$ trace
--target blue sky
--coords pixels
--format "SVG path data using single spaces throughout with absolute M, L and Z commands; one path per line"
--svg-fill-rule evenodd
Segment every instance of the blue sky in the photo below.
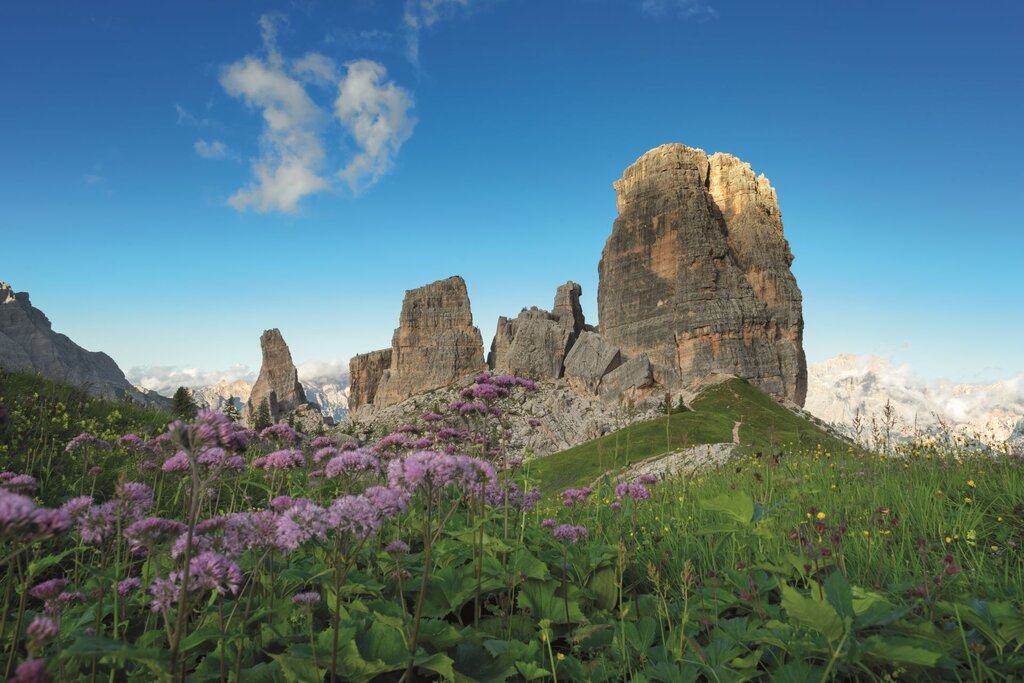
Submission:
M 550 306 L 556 286 L 570 279 L 582 283 L 587 316 L 596 319 L 597 262 L 616 213 L 611 183 L 646 150 L 668 141 L 736 154 L 776 186 L 805 304 L 805 347 L 812 363 L 842 352 L 889 354 L 927 378 L 981 381 L 1024 372 L 1022 303 L 1024 107 L 1024 7 L 1020 3 L 620 0 L 409 0 L 348 2 L 4 3 L 0 9 L 0 278 L 29 293 L 60 330 L 87 348 L 107 351 L 121 366 L 258 367 L 260 331 L 279 326 L 298 361 L 339 360 L 389 344 L 404 290 L 456 273 L 466 277 L 477 322 L 488 345 L 498 316 L 532 305 Z

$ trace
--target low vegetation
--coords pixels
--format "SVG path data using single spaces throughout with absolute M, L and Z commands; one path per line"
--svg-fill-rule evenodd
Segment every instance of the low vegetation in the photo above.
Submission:
M 165 428 L 167 417 L 93 402 L 4 374 L 0 435 L 6 472 L 0 475 L 0 667 L 17 681 L 329 681 L 420 680 L 481 681 L 1012 680 L 1024 666 L 1024 553 L 1024 479 L 1017 459 L 922 448 L 891 458 L 855 451 L 743 384 L 722 385 L 681 414 L 644 426 L 619 435 L 622 461 L 613 461 L 609 438 L 542 460 L 524 462 L 503 452 L 502 413 L 533 385 L 526 379 L 482 376 L 443 414 L 428 413 L 369 447 L 355 448 L 327 437 L 304 438 L 286 425 L 273 425 L 257 434 L 209 411 Z M 725 469 L 694 479 L 616 481 L 589 488 L 552 486 L 564 468 L 593 466 L 583 455 L 609 451 L 596 472 L 688 443 L 730 441 L 737 421 L 745 448 Z M 51 408 L 60 403 L 69 420 L 54 427 Z

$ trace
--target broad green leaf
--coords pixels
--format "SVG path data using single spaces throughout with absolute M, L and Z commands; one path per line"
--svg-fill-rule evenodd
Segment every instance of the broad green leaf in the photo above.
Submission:
M 552 674 L 547 670 L 531 662 L 517 662 L 515 665 L 516 670 L 523 676 L 526 681 L 530 681 L 550 676 Z
M 590 580 L 588 587 L 595 595 L 595 604 L 599 609 L 610 610 L 614 608 L 618 600 L 618 589 L 615 570 L 611 568 L 605 568 L 596 572 Z
M 844 630 L 843 622 L 836 610 L 827 602 L 804 596 L 797 590 L 787 584 L 783 584 L 781 589 L 782 595 L 782 606 L 792 620 L 801 625 L 820 633 L 833 642 L 842 637 Z
M 561 624 L 572 623 L 578 623 L 584 618 L 578 603 L 570 598 L 567 602 L 564 598 L 555 594 L 559 584 L 553 581 L 543 582 L 536 582 L 530 581 L 519 590 L 518 603 L 520 609 L 529 609 L 534 620 L 548 619 L 553 623 Z
M 903 665 L 917 665 L 929 667 L 936 667 L 943 658 L 943 652 L 930 643 L 917 640 L 876 635 L 870 637 L 864 641 L 864 653 L 884 663 Z
M 729 493 L 724 493 L 712 498 L 701 501 L 700 506 L 707 511 L 723 513 L 742 525 L 751 524 L 755 510 L 753 498 L 748 493 L 736 491 Z
M 854 614 L 853 597 L 851 587 L 847 579 L 839 570 L 835 570 L 827 577 L 823 583 L 825 594 L 829 603 L 844 622 L 853 620 Z

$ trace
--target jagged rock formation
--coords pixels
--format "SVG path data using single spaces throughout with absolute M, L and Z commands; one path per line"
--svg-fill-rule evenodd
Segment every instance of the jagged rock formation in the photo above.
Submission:
M 570 281 L 558 288 L 551 313 L 536 307 L 522 310 L 515 319 L 511 320 L 503 316 L 499 317 L 496 332 L 488 358 L 488 367 L 499 374 L 510 374 L 527 377 L 537 380 L 560 378 L 563 373 L 564 361 L 578 336 L 586 327 L 579 299 L 582 292 L 580 285 Z
M 449 385 L 461 378 L 485 369 L 481 333 L 473 324 L 470 303 L 464 280 L 459 275 L 405 292 L 399 325 L 393 336 L 388 368 L 376 375 L 376 369 L 383 364 L 387 350 L 357 356 L 351 361 L 352 383 L 349 407 L 354 410 L 366 405 L 380 407 L 396 403 L 420 393 Z
M 306 394 L 298 379 L 297 371 L 288 348 L 278 328 L 263 331 L 260 340 L 262 355 L 262 364 L 259 374 L 250 394 L 247 404 L 247 417 L 251 423 L 264 399 L 268 402 L 272 420 L 276 422 L 295 410 L 307 405 Z
M 92 395 L 113 400 L 127 400 L 143 405 L 166 408 L 171 401 L 140 390 L 130 383 L 112 358 L 101 352 L 90 352 L 77 345 L 67 336 L 54 332 L 50 321 L 44 313 L 32 305 L 27 292 L 16 292 L 5 282 L 0 282 L 0 367 L 11 370 L 36 372 L 51 379 L 80 387 Z
M 652 379 L 667 388 L 683 387 L 709 373 L 724 372 L 746 378 L 773 396 L 803 405 L 807 387 L 806 362 L 802 347 L 803 322 L 800 291 L 789 268 L 793 258 L 785 239 L 776 194 L 764 176 L 756 177 L 748 164 L 726 154 L 707 155 L 701 150 L 670 143 L 649 151 L 628 168 L 615 184 L 619 215 L 605 246 L 599 266 L 598 303 L 601 335 L 630 358 L 645 354 L 652 364 Z

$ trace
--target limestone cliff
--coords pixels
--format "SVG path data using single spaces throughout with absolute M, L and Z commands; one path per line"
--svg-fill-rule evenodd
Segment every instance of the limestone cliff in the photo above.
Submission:
M 461 378 L 485 370 L 482 339 L 479 329 L 474 326 L 466 285 L 462 277 L 454 276 L 406 292 L 398 326 L 394 333 L 387 368 L 376 374 L 376 370 L 382 367 L 387 351 L 374 352 L 369 358 L 358 356 L 352 360 L 352 410 L 370 404 L 378 407 L 393 404 L 426 391 L 447 386 Z
M 750 380 L 768 393 L 802 405 L 806 397 L 807 373 L 802 344 L 803 325 L 801 292 L 789 268 L 793 258 L 785 238 L 776 195 L 765 177 L 756 177 L 748 164 L 723 153 L 709 156 L 701 150 L 673 143 L 650 150 L 627 169 L 615 185 L 619 213 L 600 260 L 598 302 L 601 335 L 629 357 L 644 355 L 653 363 L 653 380 L 668 388 L 684 386 L 712 372 L 730 373 Z

